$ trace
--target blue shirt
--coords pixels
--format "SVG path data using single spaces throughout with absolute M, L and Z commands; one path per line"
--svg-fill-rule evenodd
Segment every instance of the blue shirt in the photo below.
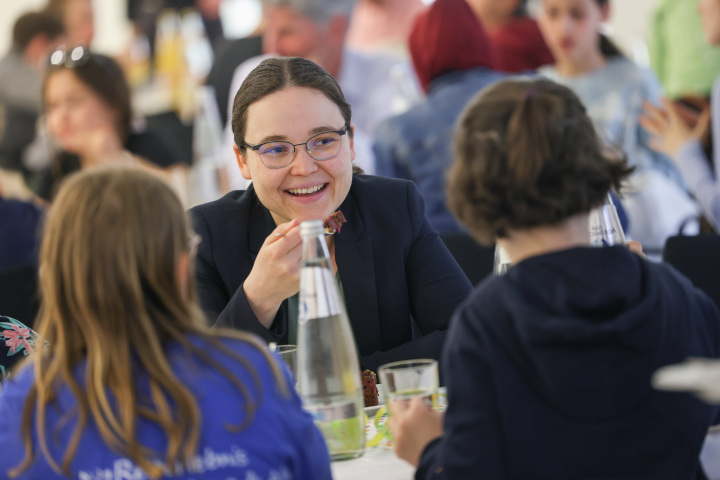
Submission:
M 171 367 L 177 376 L 194 394 L 202 416 L 197 455 L 173 476 L 168 470 L 162 478 L 222 480 L 246 480 L 331 479 L 329 456 L 323 439 L 309 415 L 302 410 L 299 397 L 290 386 L 290 397 L 283 397 L 269 365 L 258 348 L 244 342 L 233 340 L 222 340 L 223 344 L 246 359 L 256 371 L 260 389 L 254 382 L 250 371 L 233 358 L 212 348 L 208 341 L 192 336 L 192 341 L 233 374 L 248 388 L 249 396 L 244 398 L 226 377 L 187 352 L 177 343 L 169 343 L 166 350 Z M 104 442 L 90 415 L 70 468 L 73 479 L 88 480 L 144 479 L 148 478 L 133 462 L 113 452 Z M 34 381 L 33 369 L 25 369 L 4 384 L 0 396 L 0 448 L 4 459 L 0 468 L 0 479 L 7 479 L 7 469 L 18 465 L 25 455 L 20 433 L 21 412 L 29 390 Z M 74 420 L 67 426 L 56 429 L 62 413 L 70 411 L 76 403 L 68 388 L 64 387 L 58 393 L 58 410 L 52 406 L 47 407 L 47 437 L 51 454 L 59 463 L 69 442 Z M 156 424 L 137 418 L 137 437 L 142 444 L 163 456 L 166 448 L 165 434 Z M 37 437 L 32 435 L 36 462 L 18 478 L 25 479 L 42 479 L 67 478 L 53 471 L 38 449 Z M 257 408 L 254 418 L 247 428 L 239 432 L 228 431 L 226 424 L 239 425 L 245 417 L 243 406 L 248 401 L 254 402 Z M 141 371 L 136 371 L 138 398 L 149 397 L 148 377 Z M 82 388 L 84 364 L 74 369 Z M 284 367 L 285 381 L 289 382 L 289 372 Z
M 639 170 L 650 169 L 658 171 L 679 185 L 683 185 L 682 177 L 673 163 L 668 157 L 651 149 L 649 145 L 650 135 L 638 124 L 645 101 L 658 105 L 664 95 L 659 82 L 651 71 L 641 67 L 626 58 L 617 56 L 609 58 L 605 66 L 583 75 L 568 77 L 560 75 L 554 66 L 542 67 L 538 72 L 554 81 L 572 89 L 582 101 L 600 136 L 607 144 L 619 147 L 626 153 L 630 164 L 636 166 Z
M 407 179 L 415 182 L 425 201 L 425 214 L 431 225 L 440 233 L 449 233 L 463 230 L 446 207 L 444 181 L 446 171 L 452 161 L 451 146 L 454 123 L 469 100 L 486 86 L 504 77 L 504 75 L 481 67 L 446 74 L 434 80 L 430 85 L 427 100 L 403 114 L 387 120 L 376 131 L 373 147 L 378 175 Z

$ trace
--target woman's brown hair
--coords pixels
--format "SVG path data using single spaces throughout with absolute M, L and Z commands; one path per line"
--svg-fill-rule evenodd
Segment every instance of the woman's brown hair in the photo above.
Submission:
M 454 145 L 455 159 L 448 176 L 447 199 L 449 208 L 482 243 L 492 243 L 497 238 L 507 237 L 508 231 L 556 224 L 574 215 L 586 213 L 603 202 L 610 188 L 619 189 L 621 182 L 631 171 L 624 156 L 614 155 L 603 147 L 580 99 L 569 89 L 544 78 L 504 80 L 486 88 L 471 101 L 457 122 Z
M 252 104 L 271 94 L 291 86 L 312 88 L 319 91 L 338 106 L 347 127 L 351 125 L 351 106 L 346 100 L 338 83 L 330 74 L 321 67 L 309 60 L 298 57 L 289 57 L 285 58 L 270 58 L 265 60 L 249 74 L 243 82 L 234 99 L 232 114 L 232 129 L 235 143 L 242 154 L 246 151 L 244 135 L 247 129 L 247 111 Z M 348 134 L 352 137 L 352 129 L 348 128 Z
M 31 463 L 34 455 L 32 430 L 36 429 L 39 450 L 53 468 L 67 476 L 83 430 L 94 423 L 109 448 L 134 462 L 152 478 L 159 478 L 163 471 L 136 435 L 139 418 L 157 424 L 167 437 L 167 451 L 154 453 L 171 469 L 196 455 L 202 418 L 193 392 L 177 378 L 164 351 L 168 341 L 178 342 L 192 358 L 220 372 L 232 382 L 244 399 L 238 409 L 245 412 L 243 424 L 228 427 L 239 431 L 251 423 L 262 394 L 255 395 L 225 367 L 188 339 L 189 335 L 203 338 L 214 349 L 238 361 L 253 376 L 257 392 L 262 392 L 255 368 L 221 341 L 221 337 L 244 341 L 264 352 L 264 348 L 246 333 L 208 328 L 196 302 L 191 272 L 181 278 L 179 266 L 190 250 L 189 223 L 179 199 L 169 186 L 149 173 L 134 169 L 103 167 L 77 173 L 66 181 L 48 212 L 40 254 L 42 304 L 37 324 L 39 335 L 51 344 L 49 352 L 30 357 L 35 379 L 23 409 L 22 437 L 27 455 L 21 464 L 8 473 L 17 478 Z M 60 389 L 66 389 L 76 398 L 76 411 L 65 412 L 60 423 L 70 419 L 75 423 L 62 460 L 52 458 L 48 446 L 48 432 L 58 425 L 48 425 L 46 410 L 54 406 Z M 150 399 L 138 398 L 135 377 L 138 367 L 149 383 Z M 289 389 L 275 362 L 270 362 L 282 392 L 288 395 Z M 79 368 L 82 383 L 72 373 Z

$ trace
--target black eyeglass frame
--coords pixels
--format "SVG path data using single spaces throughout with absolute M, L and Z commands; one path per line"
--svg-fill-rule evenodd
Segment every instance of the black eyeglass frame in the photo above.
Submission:
M 324 161 L 333 159 L 341 152 L 341 146 L 339 147 L 338 152 L 330 157 L 322 159 L 318 159 L 313 155 L 311 150 L 308 146 L 308 144 L 313 138 L 330 133 L 336 133 L 341 137 L 348 132 L 349 127 L 347 124 L 340 130 L 332 130 L 321 132 L 309 138 L 306 142 L 295 144 L 285 141 L 270 141 L 255 145 L 251 145 L 246 142 L 242 142 L 242 146 L 243 146 L 257 152 L 262 164 L 267 168 L 272 169 L 278 169 L 288 167 L 294 160 L 296 152 L 295 146 L 299 146 L 304 145 L 307 152 L 315 161 Z M 269 166 L 263 161 L 262 156 L 258 151 L 264 145 L 271 144 L 273 143 L 284 143 L 292 146 L 292 151 L 289 157 L 290 159 L 287 164 L 280 166 Z

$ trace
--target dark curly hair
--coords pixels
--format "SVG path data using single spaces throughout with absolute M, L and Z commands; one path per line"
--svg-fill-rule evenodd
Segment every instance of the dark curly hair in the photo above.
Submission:
M 447 200 L 449 208 L 471 231 L 478 240 L 488 244 L 507 236 L 508 231 L 555 224 L 575 215 L 588 212 L 602 203 L 611 188 L 618 190 L 622 181 L 632 172 L 625 157 L 604 148 L 582 103 L 570 89 L 543 78 L 517 78 L 499 82 L 486 88 L 471 101 L 457 122 L 455 136 L 455 160 L 450 170 L 447 185 Z

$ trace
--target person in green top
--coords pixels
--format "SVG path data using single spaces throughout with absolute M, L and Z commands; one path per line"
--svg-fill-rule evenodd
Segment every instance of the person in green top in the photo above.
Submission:
M 656 73 L 668 98 L 675 100 L 681 97 L 695 96 L 709 98 L 714 80 L 720 73 L 720 50 L 707 44 L 697 11 L 697 2 L 686 0 L 660 0 L 653 14 L 648 42 L 651 66 Z

